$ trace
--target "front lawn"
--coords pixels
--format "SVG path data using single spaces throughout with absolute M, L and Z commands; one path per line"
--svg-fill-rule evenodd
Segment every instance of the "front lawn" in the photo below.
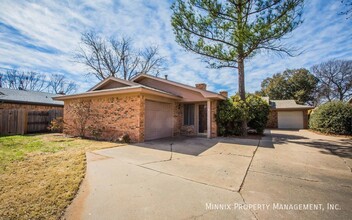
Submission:
M 119 144 L 108 142 L 102 142 L 73 138 L 67 138 L 60 134 L 42 134 L 38 135 L 14 136 L 0 136 L 0 219 L 59 219 L 74 197 L 84 176 L 86 167 L 85 152 L 105 148 L 120 146 Z

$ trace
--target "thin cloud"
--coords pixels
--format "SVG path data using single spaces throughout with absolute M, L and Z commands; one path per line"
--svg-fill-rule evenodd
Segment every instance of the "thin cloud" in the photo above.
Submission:
M 71 79 L 80 84 L 80 92 L 89 89 L 98 80 L 92 77 L 82 77 L 87 71 L 85 66 L 72 62 L 73 53 L 79 45 L 81 33 L 93 29 L 106 36 L 133 36 L 135 47 L 141 48 L 147 45 L 159 45 L 160 53 L 168 59 L 168 70 L 160 75 L 168 74 L 170 79 L 191 85 L 201 82 L 208 83 L 208 89 L 217 91 L 227 90 L 233 95 L 237 89 L 237 69 L 223 69 L 217 70 L 205 68 L 205 64 L 200 61 L 199 56 L 186 51 L 175 43 L 173 32 L 170 23 L 171 10 L 169 1 L 157 0 L 146 1 L 140 0 L 131 1 L 127 0 L 114 1 L 108 0 L 97 0 L 83 1 L 79 0 L 65 1 L 57 1 L 41 0 L 33 2 L 29 1 L 2 1 L 2 9 L 0 13 L 0 67 L 11 68 L 19 67 L 46 73 L 64 73 Z M 250 93 L 258 90 L 263 79 L 288 68 L 308 68 L 312 65 L 334 58 L 345 59 L 352 59 L 352 51 L 351 22 L 338 15 L 340 8 L 339 1 L 327 4 L 325 0 L 312 0 L 307 2 L 304 13 L 305 23 L 292 33 L 290 38 L 284 41 L 288 44 L 297 47 L 306 52 L 297 57 L 279 57 L 269 53 L 258 54 L 255 58 L 246 62 L 246 88 Z

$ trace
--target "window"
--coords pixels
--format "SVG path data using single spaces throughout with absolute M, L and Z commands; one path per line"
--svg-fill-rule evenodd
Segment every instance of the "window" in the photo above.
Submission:
M 184 125 L 194 125 L 194 113 L 195 105 L 193 104 L 184 104 Z

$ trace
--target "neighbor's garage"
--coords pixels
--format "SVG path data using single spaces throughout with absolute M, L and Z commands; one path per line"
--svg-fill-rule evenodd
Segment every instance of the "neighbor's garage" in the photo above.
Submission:
M 283 129 L 303 129 L 304 127 L 303 111 L 278 111 L 278 128 Z
M 267 98 L 263 100 L 269 101 L 270 108 L 270 112 L 268 117 L 267 128 L 291 129 L 304 129 L 308 128 L 308 110 L 312 109 L 315 107 L 304 105 L 300 105 L 295 102 L 295 100 L 269 100 Z
M 170 103 L 166 103 L 146 100 L 145 107 L 145 130 L 144 134 L 145 136 L 144 140 L 150 140 L 168 137 L 172 136 L 173 129 L 172 114 L 172 106 Z

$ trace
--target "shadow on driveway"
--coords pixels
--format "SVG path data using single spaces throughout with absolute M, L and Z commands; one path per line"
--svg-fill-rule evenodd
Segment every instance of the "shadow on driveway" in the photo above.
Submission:
M 210 149 L 216 145 L 220 143 L 231 144 L 237 144 L 246 147 L 246 146 L 250 147 L 257 146 L 259 139 L 247 139 L 227 137 L 222 137 L 209 139 L 205 137 L 188 137 L 178 136 L 180 137 L 167 138 L 149 141 L 141 143 L 137 143 L 133 144 L 133 146 L 146 148 L 164 151 L 171 151 L 177 153 L 195 156 L 197 156 Z
M 320 153 L 326 154 L 330 154 L 346 158 L 352 158 L 352 138 L 344 138 L 328 136 L 324 136 L 316 134 L 315 133 L 303 130 L 300 133 L 299 130 L 295 130 L 296 134 L 293 134 L 291 129 L 290 132 L 286 132 L 283 130 L 266 130 L 266 136 L 262 138 L 261 143 L 259 147 L 274 148 L 274 144 L 278 145 L 290 143 L 321 149 Z

